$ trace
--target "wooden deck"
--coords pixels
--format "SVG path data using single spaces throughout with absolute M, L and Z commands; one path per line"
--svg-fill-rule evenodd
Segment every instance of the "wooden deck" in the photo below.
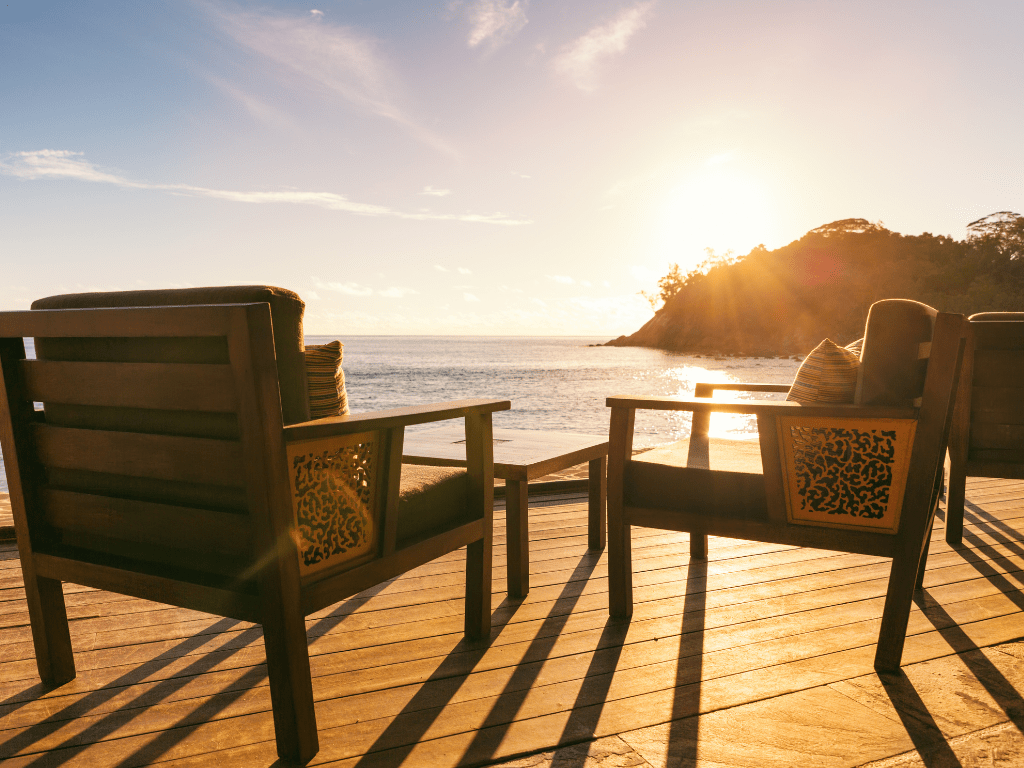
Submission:
M 467 644 L 462 638 L 462 556 L 459 552 L 314 615 L 308 622 L 321 750 L 313 762 L 352 766 L 445 766 L 505 763 L 521 767 L 684 766 L 1024 765 L 1024 482 L 969 479 L 964 549 L 955 552 L 943 543 L 941 523 L 935 528 L 924 599 L 912 613 L 902 676 L 880 678 L 871 667 L 889 564 L 875 558 L 712 538 L 709 562 L 688 562 L 686 535 L 634 528 L 635 615 L 628 625 L 608 621 L 605 555 L 588 552 L 586 500 L 531 505 L 532 591 L 524 601 L 509 601 L 498 591 L 490 643 Z M 5 766 L 265 766 L 276 760 L 261 633 L 251 625 L 73 586 L 66 589 L 79 677 L 59 689 L 44 692 L 36 673 L 16 549 L 0 544 L 0 761 Z M 494 587 L 504 588 L 504 513 L 498 515 Z

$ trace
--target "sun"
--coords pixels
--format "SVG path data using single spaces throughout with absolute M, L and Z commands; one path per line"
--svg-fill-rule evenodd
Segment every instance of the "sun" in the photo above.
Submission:
M 708 247 L 720 256 L 731 250 L 737 256 L 744 255 L 759 244 L 775 247 L 778 227 L 774 206 L 762 183 L 753 176 L 736 167 L 727 159 L 713 158 L 699 170 L 669 188 L 663 198 L 653 229 L 652 258 L 659 264 L 678 263 L 684 274 L 705 260 Z

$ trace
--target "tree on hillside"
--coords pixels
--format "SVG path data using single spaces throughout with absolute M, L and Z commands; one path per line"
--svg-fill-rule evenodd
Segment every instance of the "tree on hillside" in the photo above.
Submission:
M 678 351 L 760 355 L 805 353 L 825 337 L 844 343 L 862 334 L 867 310 L 874 301 L 887 298 L 912 298 L 943 310 L 969 314 L 989 310 L 1024 311 L 1024 216 L 1004 210 L 970 223 L 965 241 L 926 233 L 910 237 L 886 229 L 882 223 L 853 218 L 835 221 L 813 229 L 798 240 L 772 251 L 760 246 L 741 258 L 709 252 L 706 260 L 684 275 L 676 263 L 658 283 L 659 294 L 647 297 L 655 308 L 663 301 L 654 318 L 635 334 L 616 343 L 658 347 Z
M 1010 261 L 1016 260 L 1024 256 L 1024 216 L 1015 212 L 1001 211 L 981 218 L 967 225 L 968 235 L 968 240 L 977 245 L 991 245 L 1001 256 Z

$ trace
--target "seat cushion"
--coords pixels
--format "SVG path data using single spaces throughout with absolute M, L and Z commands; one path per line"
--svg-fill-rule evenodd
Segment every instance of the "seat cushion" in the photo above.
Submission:
M 624 481 L 624 498 L 627 506 L 750 520 L 767 520 L 767 503 L 758 440 L 710 439 L 710 469 L 699 461 L 687 466 L 688 440 L 683 440 L 636 455 L 626 466 Z
M 348 414 L 349 410 L 344 374 L 342 367 L 343 345 L 337 340 L 321 345 L 306 345 L 304 350 L 306 377 L 309 396 L 310 418 L 314 420 Z
M 291 424 L 309 420 L 309 410 L 307 398 L 302 326 L 304 303 L 294 292 L 272 286 L 226 286 L 179 289 L 88 293 L 57 295 L 37 300 L 30 305 L 32 309 L 68 309 L 254 303 L 270 303 L 284 424 Z M 215 338 L 186 339 L 38 339 L 36 345 L 37 355 L 42 359 L 67 360 L 98 360 L 132 362 L 175 362 L 220 363 L 227 361 L 227 351 Z
M 937 311 L 923 303 L 902 299 L 890 299 L 876 302 L 870 307 L 866 324 L 855 398 L 854 403 L 861 405 L 888 405 L 901 406 L 912 405 L 915 399 L 922 395 L 927 367 L 927 359 L 920 359 L 920 345 L 931 340 Z
M 791 388 L 786 399 L 804 404 L 815 403 L 835 403 L 846 404 L 853 403 L 856 389 L 858 372 L 860 362 L 859 355 L 852 350 L 840 347 L 829 339 L 825 339 L 806 357 L 798 370 Z
M 713 470 L 758 474 L 763 474 L 759 440 L 741 440 L 718 438 L 711 438 L 708 452 L 709 462 L 698 459 L 688 466 Z M 681 467 L 687 467 L 690 439 L 685 439 L 657 447 L 634 456 L 632 461 Z
M 469 498 L 469 475 L 465 469 L 459 468 L 402 464 L 401 474 L 397 539 L 400 547 L 442 531 L 470 521 Z

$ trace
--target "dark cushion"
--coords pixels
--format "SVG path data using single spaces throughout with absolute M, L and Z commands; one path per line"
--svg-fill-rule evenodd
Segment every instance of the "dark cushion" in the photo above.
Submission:
M 37 300 L 31 304 L 31 309 L 67 309 L 255 303 L 270 303 L 284 424 L 300 423 L 309 419 L 305 372 L 302 325 L 304 302 L 295 292 L 270 286 L 225 286 L 196 288 L 72 294 L 57 295 Z M 37 356 L 43 359 L 123 361 L 128 362 L 170 362 L 227 363 L 227 350 L 222 341 L 214 338 L 185 339 L 36 339 Z
M 446 467 L 403 464 L 401 470 L 397 539 L 401 547 L 470 520 L 469 499 L 469 476 L 465 469 Z
M 348 405 L 342 361 L 343 357 L 343 345 L 337 340 L 321 345 L 305 345 L 305 364 L 310 414 L 311 420 L 349 414 L 350 410 Z
M 915 399 L 922 395 L 928 359 L 919 359 L 920 344 L 931 340 L 937 310 L 919 302 L 902 299 L 889 299 L 876 302 L 869 309 L 865 330 L 855 397 L 855 403 L 862 405 L 911 405 Z

